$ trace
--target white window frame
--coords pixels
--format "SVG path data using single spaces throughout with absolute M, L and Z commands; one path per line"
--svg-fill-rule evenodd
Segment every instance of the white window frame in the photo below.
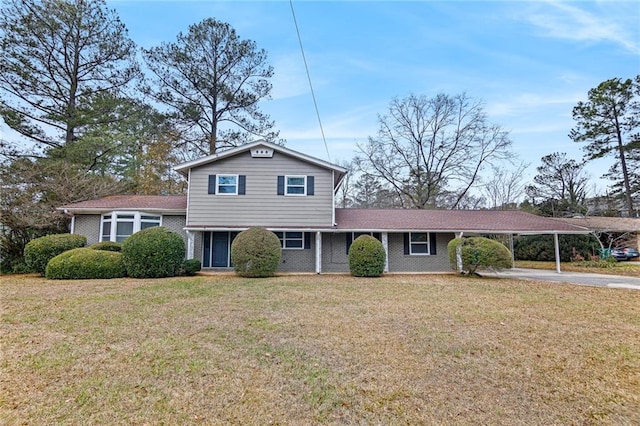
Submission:
M 430 233 L 426 232 L 409 232 L 409 254 L 415 256 L 427 256 L 431 255 L 430 250 Z M 426 235 L 426 242 L 413 242 L 413 234 L 422 234 Z M 419 245 L 426 245 L 426 252 L 418 252 L 414 253 L 413 248 L 414 244 Z
M 284 196 L 307 196 L 307 175 L 285 175 L 284 180 Z M 302 178 L 304 182 L 302 186 L 303 190 L 303 193 L 289 193 L 289 187 L 301 188 L 301 185 L 289 185 L 289 178 L 296 179 Z
M 108 241 L 116 242 L 118 237 L 117 230 L 117 223 L 133 223 L 132 234 L 126 235 L 129 236 L 143 229 L 142 227 L 142 223 L 154 223 L 154 226 L 162 226 L 162 222 L 163 216 L 159 214 L 135 211 L 113 211 L 101 215 L 99 242 Z M 104 224 L 108 222 L 110 225 L 109 239 L 105 239 L 104 230 Z M 157 217 L 158 220 L 151 219 Z
M 217 174 L 216 177 L 216 195 L 238 195 L 239 175 L 235 174 Z M 221 178 L 234 178 L 234 185 L 229 184 L 225 184 L 221 183 Z M 235 186 L 235 192 L 221 192 L 220 189 L 222 187 L 230 187 Z
M 305 244 L 305 232 L 299 231 L 275 231 L 274 233 L 277 235 L 281 243 L 281 248 L 284 250 L 304 250 Z M 289 247 L 287 244 L 288 241 L 301 241 L 301 247 Z M 287 235 L 293 233 L 301 233 L 301 238 L 288 237 Z

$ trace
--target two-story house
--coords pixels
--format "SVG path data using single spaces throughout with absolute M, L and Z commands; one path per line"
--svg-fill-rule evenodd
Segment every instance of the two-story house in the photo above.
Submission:
M 180 165 L 175 169 L 188 180 L 187 196 L 114 196 L 67 205 L 59 208 L 72 216 L 72 233 L 86 234 L 89 244 L 101 241 L 121 241 L 133 233 L 150 226 L 165 226 L 183 235 L 187 248 L 186 257 L 200 259 L 204 269 L 231 268 L 230 244 L 238 233 L 250 227 L 259 226 L 273 231 L 281 240 L 282 254 L 281 272 L 348 272 L 348 251 L 352 241 L 361 234 L 369 234 L 381 240 L 387 254 L 386 272 L 450 272 L 447 250 L 447 243 L 457 235 L 484 234 L 539 234 L 588 233 L 585 229 L 562 222 L 517 211 L 370 209 L 341 209 L 335 207 L 334 196 L 347 172 L 344 168 L 284 147 L 261 141 L 251 143 Z

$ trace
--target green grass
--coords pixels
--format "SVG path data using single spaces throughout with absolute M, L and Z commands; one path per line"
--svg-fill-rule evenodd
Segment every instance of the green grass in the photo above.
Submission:
M 50 281 L 34 276 L 3 276 L 0 285 L 0 417 L 4 424 L 475 424 L 634 424 L 640 423 L 640 292 L 502 279 L 428 275 L 392 276 L 365 280 L 343 275 L 319 276 L 287 276 L 264 279 L 244 279 L 231 275 L 145 280 Z

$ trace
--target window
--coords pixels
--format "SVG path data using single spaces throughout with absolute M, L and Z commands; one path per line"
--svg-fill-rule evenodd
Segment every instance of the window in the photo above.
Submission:
M 314 195 L 314 176 L 295 175 L 290 175 L 286 176 L 278 176 L 277 185 L 277 195 L 296 196 L 310 196 Z
M 285 195 L 306 195 L 306 176 L 286 176 L 286 184 Z
M 161 226 L 161 215 L 151 215 L 138 212 L 113 212 L 102 216 L 101 233 L 100 241 L 110 241 L 121 242 L 129 236 L 140 230 L 155 226 Z
M 237 175 L 217 175 L 217 184 L 216 193 L 223 195 L 237 195 Z
M 428 233 L 410 233 L 410 237 L 409 252 L 410 255 L 430 255 L 430 241 Z
M 346 254 L 348 255 L 350 247 L 353 241 L 357 238 L 362 235 L 368 235 L 372 236 L 380 241 L 382 241 L 381 234 L 380 232 L 349 232 L 351 233 L 346 233 Z
M 208 186 L 207 190 L 208 194 L 229 195 L 245 195 L 246 187 L 246 175 L 236 175 L 223 174 L 219 175 L 208 175 Z
M 294 231 L 292 232 L 274 232 L 279 238 L 283 249 L 310 249 L 311 239 L 311 235 L 307 232 L 302 232 Z

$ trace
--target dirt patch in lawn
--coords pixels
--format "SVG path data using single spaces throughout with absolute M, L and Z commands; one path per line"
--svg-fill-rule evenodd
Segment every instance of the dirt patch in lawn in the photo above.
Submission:
M 640 424 L 640 296 L 637 291 L 584 287 L 515 280 L 429 275 L 395 275 L 372 280 L 347 276 L 290 276 L 250 280 L 229 275 L 155 280 L 51 281 L 36 277 L 3 277 L 0 286 L 0 416 L 6 424 L 531 424 Z

